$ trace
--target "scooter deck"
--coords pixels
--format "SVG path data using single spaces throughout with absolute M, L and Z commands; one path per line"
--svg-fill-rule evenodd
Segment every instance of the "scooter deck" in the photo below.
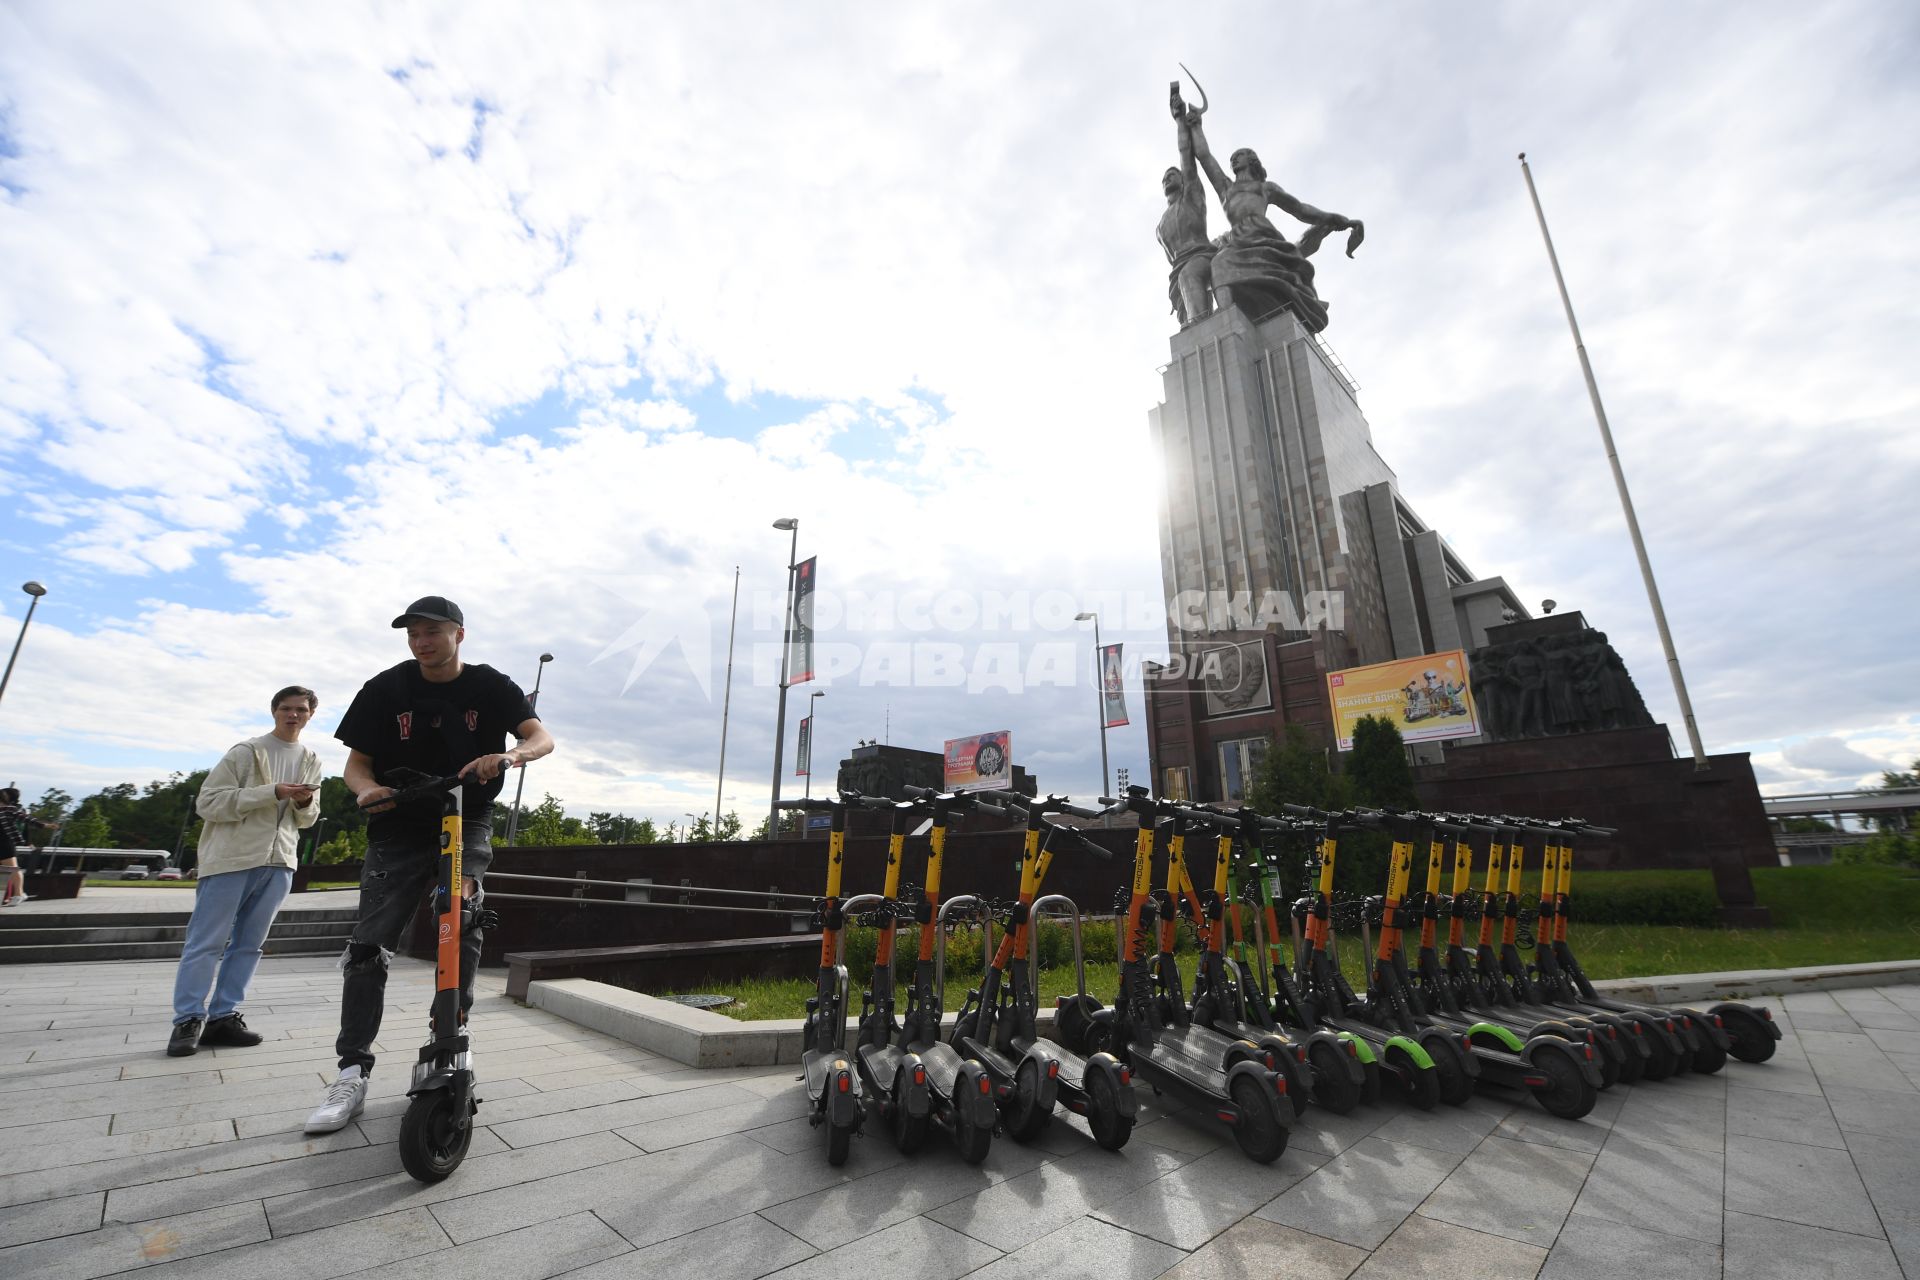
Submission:
M 1129 1044 L 1127 1058 L 1137 1076 L 1145 1077 L 1154 1087 L 1174 1094 L 1189 1104 L 1217 1105 L 1228 1101 L 1226 1074 L 1218 1065 L 1209 1067 L 1189 1056 L 1185 1050 L 1162 1042 L 1163 1033 L 1155 1033 L 1154 1040 Z M 1282 1108 L 1290 1116 L 1292 1108 Z
M 817 1049 L 808 1051 L 802 1057 L 808 1095 L 817 1100 L 824 1096 L 830 1075 L 837 1064 L 850 1064 L 849 1055 L 841 1050 Z M 858 1088 L 859 1074 L 854 1074 L 855 1088 Z
M 869 1085 L 882 1095 L 890 1093 L 900 1069 L 907 1056 L 907 1052 L 892 1044 L 868 1044 L 860 1047 L 857 1052 L 861 1072 Z
M 996 1081 L 1012 1082 L 1019 1066 L 1018 1060 L 1012 1058 L 993 1047 L 969 1037 L 961 1040 L 957 1050 L 965 1057 L 978 1058 Z
M 906 1051 L 918 1054 L 926 1070 L 929 1086 L 935 1096 L 948 1104 L 955 1096 L 956 1086 L 964 1060 L 961 1054 L 952 1046 L 942 1042 L 922 1042 L 906 1046 Z
M 1196 1026 L 1165 1028 L 1154 1033 L 1154 1043 L 1161 1052 L 1180 1055 L 1200 1068 L 1217 1072 L 1223 1070 L 1227 1053 L 1241 1039 L 1223 1032 Z
M 1088 1062 L 1087 1058 L 1043 1037 L 1030 1038 L 1015 1036 L 1011 1042 L 1015 1050 L 1024 1056 L 1036 1045 L 1043 1046 L 1054 1054 L 1058 1062 L 1057 1085 L 1061 1088 L 1084 1094 Z

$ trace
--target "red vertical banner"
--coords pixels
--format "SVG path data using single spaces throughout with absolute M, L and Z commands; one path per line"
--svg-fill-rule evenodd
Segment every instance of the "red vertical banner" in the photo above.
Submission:
M 1100 654 L 1101 686 L 1105 728 L 1129 725 L 1124 696 L 1122 644 L 1117 643 L 1101 647 Z
M 813 627 L 815 578 L 817 557 L 810 557 L 795 568 L 792 632 L 788 666 L 790 686 L 812 680 L 814 676 Z
M 799 725 L 795 773 L 796 777 L 810 776 L 811 716 L 801 718 Z

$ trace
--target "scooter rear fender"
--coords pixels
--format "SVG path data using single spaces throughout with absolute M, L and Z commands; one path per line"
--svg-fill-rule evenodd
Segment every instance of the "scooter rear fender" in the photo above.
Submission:
M 1122 1117 L 1134 1117 L 1139 1113 L 1138 1100 L 1129 1074 L 1114 1055 L 1103 1051 L 1091 1055 L 1087 1060 L 1085 1076 L 1090 1077 L 1097 1072 L 1107 1076 L 1113 1088 L 1116 1100 L 1116 1110 Z
M 1548 1054 L 1558 1053 L 1571 1057 L 1580 1068 L 1582 1076 L 1596 1089 L 1605 1088 L 1597 1054 L 1589 1045 L 1577 1044 L 1552 1036 L 1537 1036 L 1526 1043 L 1523 1059 L 1531 1066 L 1537 1066 L 1539 1058 Z
M 991 1080 L 984 1067 L 977 1059 L 968 1059 L 962 1065 L 956 1080 L 954 1107 L 965 1108 L 973 1126 L 991 1131 L 998 1127 L 999 1119 L 998 1101 Z

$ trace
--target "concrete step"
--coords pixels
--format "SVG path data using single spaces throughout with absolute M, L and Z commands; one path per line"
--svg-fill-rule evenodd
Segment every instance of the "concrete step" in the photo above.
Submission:
M 20 945 L 0 945 L 0 965 L 115 960 L 163 960 L 178 959 L 182 944 L 176 940 L 153 942 L 39 942 Z M 284 937 L 270 936 L 263 949 L 268 956 L 339 954 L 350 942 L 350 932 L 343 930 L 337 934 Z
M 90 923 L 82 926 L 21 928 L 11 929 L 0 935 L 0 943 L 9 946 L 96 943 L 104 944 L 169 943 L 177 947 L 183 944 L 187 931 L 186 924 L 99 927 Z M 346 920 L 277 919 L 270 930 L 269 939 L 290 939 L 313 936 L 334 936 L 351 929 L 352 919 L 350 915 Z
M 50 913 L 41 911 L 0 913 L 0 937 L 19 929 L 76 928 L 130 928 L 176 926 L 184 928 L 190 913 L 190 903 L 183 903 L 183 910 L 164 912 L 66 912 Z M 290 906 L 283 908 L 276 918 L 276 924 L 289 922 L 314 923 L 351 923 L 357 916 L 356 908 L 323 908 L 301 909 Z

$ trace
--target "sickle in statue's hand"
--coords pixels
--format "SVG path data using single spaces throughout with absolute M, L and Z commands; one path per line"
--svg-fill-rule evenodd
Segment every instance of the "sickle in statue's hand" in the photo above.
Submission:
M 1201 102 L 1197 110 L 1199 114 L 1204 115 L 1207 109 L 1207 96 L 1204 89 L 1190 71 L 1180 62 L 1181 69 L 1194 84 L 1196 91 L 1200 96 Z
M 1364 240 L 1364 224 L 1359 220 L 1352 220 L 1345 252 L 1349 259 L 1353 257 L 1355 251 Z

